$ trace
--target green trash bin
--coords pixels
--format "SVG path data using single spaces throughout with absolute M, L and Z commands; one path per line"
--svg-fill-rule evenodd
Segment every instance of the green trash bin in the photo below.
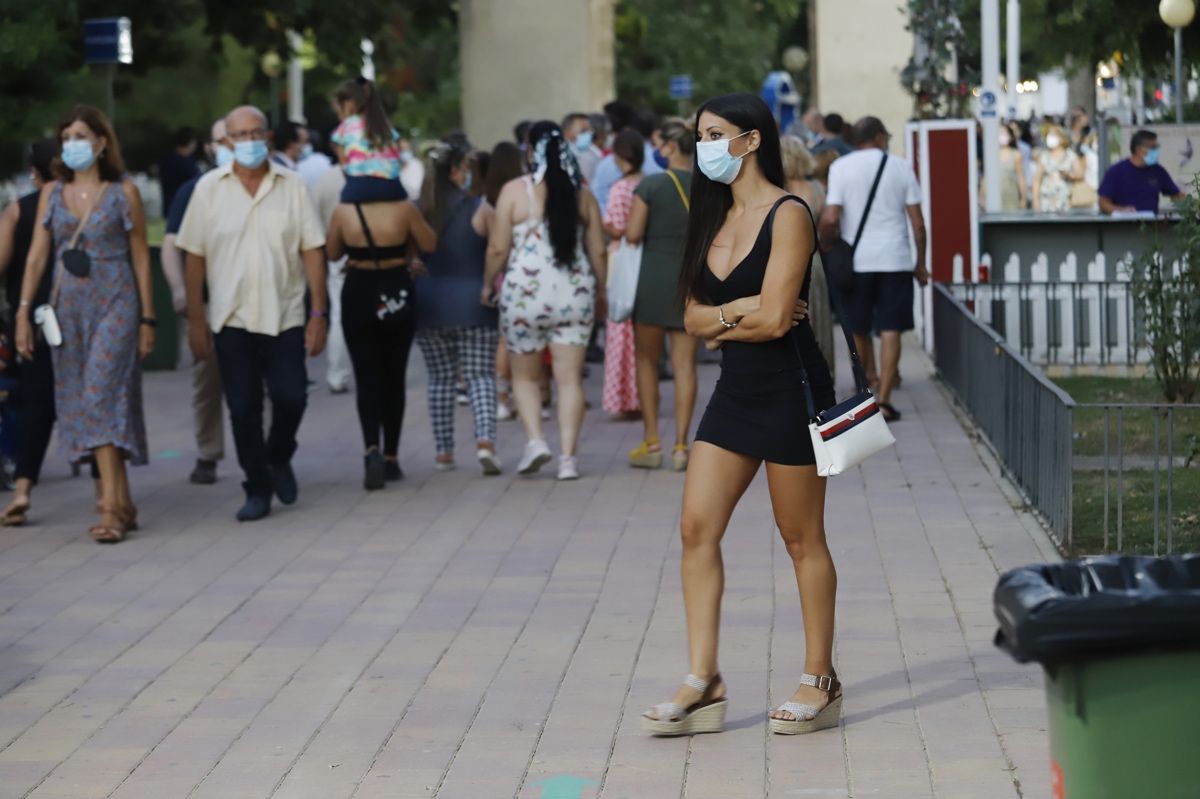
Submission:
M 180 348 L 179 333 L 179 326 L 173 306 L 171 291 L 161 268 L 161 247 L 151 246 L 151 269 L 155 315 L 158 322 L 155 335 L 155 347 L 153 351 L 143 363 L 143 369 L 151 371 L 169 371 L 177 368 Z
M 1196 799 L 1200 792 L 1200 555 L 1170 558 L 1108 557 L 1029 567 L 1004 574 L 995 591 L 995 609 L 1000 625 L 996 643 L 1020 662 L 1038 661 L 1044 667 L 1054 799 Z

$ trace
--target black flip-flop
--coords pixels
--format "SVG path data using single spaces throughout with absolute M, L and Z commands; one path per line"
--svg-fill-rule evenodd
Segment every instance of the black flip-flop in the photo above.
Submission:
M 894 422 L 898 421 L 902 418 L 902 414 L 889 403 L 880 402 L 878 404 L 886 422 Z

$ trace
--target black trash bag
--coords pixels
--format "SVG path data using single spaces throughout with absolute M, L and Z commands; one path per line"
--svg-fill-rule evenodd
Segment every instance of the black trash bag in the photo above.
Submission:
M 1093 557 L 1053 564 L 1029 566 L 1003 574 L 994 592 L 994 611 L 1000 625 L 994 643 L 1019 662 L 1053 663 L 1096 654 L 1116 654 L 1162 648 L 1200 648 L 1200 554 L 1162 558 L 1131 556 Z

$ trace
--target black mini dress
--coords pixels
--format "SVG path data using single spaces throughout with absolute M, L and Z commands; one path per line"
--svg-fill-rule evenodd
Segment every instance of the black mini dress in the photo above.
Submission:
M 763 342 L 725 342 L 721 374 L 699 426 L 695 439 L 737 453 L 781 465 L 813 465 L 815 461 L 808 426 L 809 418 L 800 367 L 802 361 L 818 413 L 836 404 L 835 390 L 827 364 L 820 351 L 807 317 L 782 338 Z M 779 199 L 769 213 L 749 254 L 722 282 L 706 266 L 703 281 L 711 304 L 722 305 L 741 298 L 760 294 L 770 254 L 774 215 L 785 201 L 794 200 L 806 206 L 800 198 L 789 196 Z M 799 297 L 807 301 L 810 289 L 812 253 Z

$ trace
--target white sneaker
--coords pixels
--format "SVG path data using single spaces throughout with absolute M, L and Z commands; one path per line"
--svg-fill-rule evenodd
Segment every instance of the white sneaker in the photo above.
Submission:
M 477 448 L 477 457 L 485 476 L 493 476 L 500 475 L 502 471 L 502 463 L 493 449 L 482 447 Z
M 515 418 L 515 412 L 513 408 L 510 404 L 502 402 L 497 403 L 496 417 L 498 421 L 508 421 Z
M 562 455 L 559 459 L 559 466 L 557 480 L 564 481 L 577 480 L 580 476 L 578 471 L 576 458 L 573 456 Z
M 522 475 L 532 475 L 553 458 L 551 452 L 545 441 L 539 439 L 528 442 L 525 448 L 524 454 L 518 466 L 518 473 Z

